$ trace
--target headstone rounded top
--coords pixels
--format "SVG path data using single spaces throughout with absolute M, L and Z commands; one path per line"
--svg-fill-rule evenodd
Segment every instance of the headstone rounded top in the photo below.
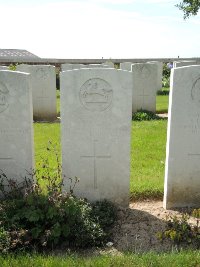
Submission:
M 87 109 L 93 111 L 103 111 L 107 109 L 112 103 L 113 95 L 113 91 L 111 85 L 106 81 L 102 79 L 98 78 L 93 78 L 88 80 L 81 86 L 79 94 L 81 104 Z
M 2 82 L 0 82 L 0 113 L 4 111 L 8 108 L 9 104 L 9 91 L 6 85 Z

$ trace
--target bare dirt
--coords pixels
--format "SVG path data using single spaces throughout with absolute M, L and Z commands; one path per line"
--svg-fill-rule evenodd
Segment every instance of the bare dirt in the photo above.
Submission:
M 128 209 L 120 209 L 118 212 L 118 218 L 112 231 L 113 233 L 113 244 L 112 248 L 118 251 L 144 252 L 151 251 L 161 252 L 162 251 L 171 251 L 175 246 L 169 241 L 165 239 L 162 243 L 157 237 L 157 233 L 165 230 L 167 224 L 167 220 L 171 217 L 176 216 L 181 218 L 181 214 L 187 212 L 191 211 L 188 209 L 170 210 L 166 210 L 161 206 L 163 205 L 162 201 L 144 201 L 142 202 L 131 203 Z M 196 223 L 196 219 L 190 216 L 189 221 L 190 224 L 195 225 Z

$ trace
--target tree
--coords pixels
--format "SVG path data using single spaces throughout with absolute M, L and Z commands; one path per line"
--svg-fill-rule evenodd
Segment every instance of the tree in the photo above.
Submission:
M 188 18 L 193 15 L 197 15 L 198 12 L 200 8 L 200 0 L 183 0 L 183 1 L 175 6 L 179 8 L 179 9 L 183 11 L 184 15 L 184 19 Z

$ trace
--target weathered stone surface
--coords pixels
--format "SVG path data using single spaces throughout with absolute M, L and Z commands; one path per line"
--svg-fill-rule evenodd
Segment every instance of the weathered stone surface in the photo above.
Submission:
M 62 71 L 71 70 L 77 69 L 88 68 L 114 68 L 114 64 L 112 62 L 108 62 L 108 65 L 107 63 L 103 64 L 86 64 L 88 65 L 80 64 L 62 64 L 61 67 Z
M 33 102 L 33 116 L 34 120 L 39 121 L 51 121 L 55 120 L 57 115 L 56 108 L 56 75 L 55 68 L 54 66 L 46 65 L 27 65 L 23 64 L 18 66 L 17 65 L 17 70 L 29 73 L 31 74 L 31 82 Z
M 1 66 L 0 64 L 0 70 L 8 70 L 10 69 L 6 66 Z
M 122 62 L 124 63 L 120 63 L 120 69 L 130 71 L 132 71 L 132 64 L 135 64 L 131 62 Z
M 157 65 L 157 84 L 156 93 L 157 91 L 162 89 L 162 83 L 163 63 L 158 61 L 151 61 L 147 63 L 153 63 Z
M 133 78 L 132 74 L 128 72 L 114 69 L 82 69 L 78 70 L 61 72 L 61 99 L 62 157 L 63 175 L 66 175 L 65 184 L 65 189 L 69 190 L 70 184 L 69 178 L 79 177 L 80 181 L 75 188 L 75 194 L 82 197 L 85 197 L 92 201 L 103 199 L 108 199 L 123 206 L 127 206 L 129 201 L 130 167 L 130 138 L 132 86 Z
M 110 68 L 110 66 L 105 64 L 89 64 L 85 66 L 87 66 L 87 68 Z
M 109 68 L 114 68 L 115 67 L 113 62 L 109 60 L 107 61 L 102 65 L 105 65 L 111 67 Z
M 156 64 L 152 63 L 138 63 L 136 64 L 132 64 L 133 85 L 132 87 L 133 93 L 132 98 L 133 96 L 132 103 L 132 111 L 135 112 L 139 110 L 146 110 L 154 112 L 156 111 L 156 99 L 157 77 L 157 68 Z
M 88 65 L 80 64 L 62 64 L 61 67 L 62 71 L 72 70 L 75 69 L 86 68 L 87 66 Z
M 198 62 L 194 60 L 192 61 L 193 60 L 189 61 L 177 61 L 173 62 L 173 68 L 181 67 L 185 66 L 196 65 L 200 65 L 200 62 Z
M 167 139 L 166 158 L 165 180 L 164 195 L 164 207 L 167 208 L 190 206 L 196 207 L 200 207 L 200 175 L 199 177 L 200 169 L 200 144 L 199 140 L 200 136 L 200 66 L 190 66 L 186 67 L 172 69 L 171 78 L 171 84 L 169 106 L 168 131 Z
M 33 140 L 32 121 L 33 123 L 32 114 L 32 101 L 29 74 L 11 71 L 0 71 L 0 141 L 0 174 L 4 173 L 8 179 L 14 179 L 21 183 L 25 177 L 29 177 L 28 172 L 31 173 L 33 166 Z

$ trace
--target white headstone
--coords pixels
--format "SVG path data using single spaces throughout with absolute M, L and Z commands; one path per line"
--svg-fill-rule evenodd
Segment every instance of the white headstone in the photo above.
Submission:
M 5 66 L 0 66 L 0 70 L 9 70 L 9 67 Z
M 86 68 L 110 68 L 110 66 L 109 65 L 101 64 L 88 64 L 87 66 L 86 64 Z
M 132 64 L 135 64 L 131 62 L 122 62 L 124 63 L 120 63 L 120 69 L 130 71 L 132 71 Z
M 17 70 L 29 73 L 31 74 L 31 81 L 33 101 L 33 116 L 34 120 L 39 121 L 51 121 L 55 120 L 57 115 L 56 108 L 56 75 L 55 68 L 54 66 L 46 65 L 27 65 L 23 64 L 17 66 Z
M 28 172 L 31 173 L 33 168 L 33 140 L 32 121 L 33 123 L 32 114 L 32 101 L 29 74 L 11 71 L 0 71 L 0 141 L 0 174 L 4 173 L 8 179 L 13 179 L 22 182 L 25 177 L 29 178 Z
M 106 61 L 103 65 L 109 66 L 111 68 L 115 68 L 114 63 L 112 61 L 108 60 L 109 61 Z
M 154 89 L 156 89 L 156 93 L 157 91 L 162 89 L 162 83 L 163 67 L 163 63 L 158 61 L 151 61 L 147 63 L 153 63 L 157 65 L 157 88 Z
M 167 137 L 166 160 L 165 178 L 164 199 L 164 207 L 168 209 L 174 207 L 195 206 L 199 207 L 200 203 L 200 141 L 200 66 L 187 66 L 189 67 L 184 67 L 172 69 L 171 76 L 171 84 L 169 106 L 168 131 Z
M 173 68 L 181 67 L 185 66 L 196 65 L 200 65 L 200 62 L 194 61 L 196 60 L 192 60 L 190 61 L 177 61 L 173 62 Z
M 130 167 L 130 140 L 132 84 L 132 73 L 114 69 L 81 69 L 79 70 L 61 72 L 61 97 L 62 159 L 63 174 L 70 178 L 78 177 L 80 181 L 75 188 L 75 194 L 81 197 L 84 197 L 92 201 L 104 199 L 108 199 L 120 205 L 127 206 L 129 201 Z M 65 179 L 65 188 L 69 190 L 70 179 Z
M 132 64 L 133 86 L 132 85 L 133 92 L 132 107 L 132 111 L 135 112 L 141 110 L 146 110 L 154 112 L 156 112 L 156 92 L 155 88 L 157 88 L 157 68 L 156 64 L 152 63 L 139 63 L 135 64 Z
M 62 72 L 63 71 L 77 69 L 84 68 L 88 67 L 86 65 L 82 64 L 62 64 L 61 67 Z

